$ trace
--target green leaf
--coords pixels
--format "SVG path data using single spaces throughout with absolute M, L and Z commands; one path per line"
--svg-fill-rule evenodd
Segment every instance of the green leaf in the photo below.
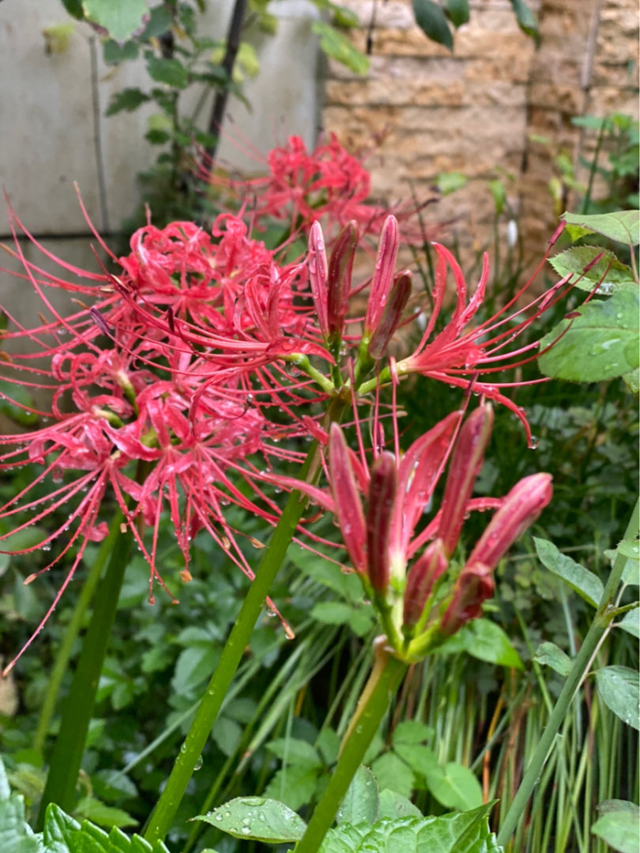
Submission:
M 292 738 L 283 738 L 272 741 L 267 744 L 267 749 L 283 761 L 287 765 L 297 765 L 305 767 L 322 767 L 322 761 L 316 749 L 309 743 L 303 740 Z
M 360 765 L 340 805 L 336 818 L 338 824 L 345 823 L 356 824 L 361 822 L 374 823 L 378 817 L 378 787 L 375 776 L 369 768 Z
M 55 804 L 52 803 L 47 806 L 43 832 L 44 847 L 53 846 L 58 842 L 69 842 L 73 834 L 80 830 L 80 825 Z
M 453 37 L 444 13 L 441 7 L 431 0 L 413 0 L 413 9 L 416 23 L 431 40 L 453 51 Z
M 221 752 L 228 757 L 233 755 L 241 739 L 243 730 L 241 726 L 234 720 L 226 716 L 220 716 L 213 725 L 212 730 L 212 736 Z
M 637 292 L 638 286 L 634 279 L 631 268 L 619 261 L 613 253 L 598 247 L 590 246 L 575 246 L 550 258 L 549 262 L 556 272 L 563 278 L 571 273 L 580 278 L 575 283 L 578 288 L 588 291 L 593 291 L 594 287 L 599 283 L 597 294 L 609 295 L 619 290 L 627 290 L 631 292 Z M 588 265 L 589 269 L 585 270 Z
M 130 40 L 121 45 L 112 38 L 103 44 L 103 57 L 106 64 L 117 64 L 124 61 L 130 60 L 134 60 L 138 57 L 139 49 L 137 43 Z
M 138 825 L 138 821 L 125 811 L 121 809 L 106 805 L 99 800 L 92 797 L 84 797 L 76 805 L 74 812 L 78 817 L 86 818 L 103 827 L 125 827 Z
M 537 554 L 544 566 L 570 586 L 579 595 L 595 607 L 599 606 L 604 590 L 603 584 L 594 574 L 559 551 L 550 541 L 534 538 L 534 542 Z
M 619 853 L 636 853 L 640 847 L 640 808 L 634 803 L 622 800 L 606 800 L 597 807 L 602 816 L 591 827 L 592 833 L 600 838 Z
M 379 790 L 389 789 L 405 797 L 410 797 L 415 784 L 413 771 L 402 758 L 394 752 L 386 752 L 374 761 L 371 768 L 377 779 Z
M 640 701 L 640 678 L 638 672 L 627 667 L 619 666 L 608 666 L 596 671 L 596 681 L 599 694 L 609 709 L 627 724 L 640 731 L 639 713 Z
M 147 40 L 153 37 L 157 37 L 162 35 L 170 29 L 172 25 L 172 17 L 170 9 L 164 4 L 151 9 L 149 20 L 143 34 L 143 38 Z
M 324 729 L 319 735 L 317 739 L 316 746 L 324 761 L 327 765 L 331 765 L 336 762 L 339 754 L 341 739 L 333 729 Z
M 443 769 L 438 763 L 435 753 L 430 748 L 417 745 L 399 744 L 395 750 L 413 769 L 417 773 L 424 777 L 428 789 L 439 802 L 446 807 L 466 811 L 479 805 L 482 801 L 482 792 L 478 781 L 472 771 L 454 762 L 450 762 Z
M 523 670 L 523 664 L 517 652 L 501 627 L 488 619 L 481 618 L 468 623 L 440 648 L 439 652 L 446 654 L 457 653 L 464 651 L 478 659 L 502 666 Z
M 564 213 L 561 218 L 570 225 L 575 225 L 592 232 L 600 234 L 614 241 L 629 245 L 637 245 L 640 241 L 640 212 L 636 210 L 627 210 L 601 214 L 591 215 Z
M 538 24 L 535 16 L 528 5 L 524 0 L 510 0 L 512 6 L 519 26 L 522 31 L 536 40 L 536 43 L 539 39 L 539 35 Z
M 0 802 L 10 799 L 11 791 L 8 778 L 6 772 L 1 756 L 0 759 Z
M 191 647 L 182 651 L 178 659 L 171 684 L 173 691 L 179 695 L 190 694 L 209 677 L 216 665 L 220 655 L 220 650 L 210 647 Z
M 278 771 L 274 776 L 265 790 L 265 796 L 285 803 L 289 808 L 296 810 L 309 803 L 315 796 L 318 782 L 319 768 L 299 765 L 292 765 Z
M 387 789 L 380 792 L 379 799 L 379 819 L 387 818 L 394 819 L 404 817 L 421 817 L 421 812 L 409 799 L 394 791 Z
M 506 189 L 503 180 L 496 179 L 489 181 L 489 189 L 491 193 L 496 211 L 498 215 L 503 212 L 507 197 Z
M 189 74 L 187 69 L 179 60 L 174 58 L 168 59 L 150 56 L 147 60 L 147 69 L 149 74 L 154 81 L 161 83 L 176 89 L 186 89 L 189 84 Z
M 84 11 L 82 5 L 82 0 L 62 0 L 63 5 L 68 14 L 75 18 L 79 20 L 84 20 Z
M 467 184 L 468 180 L 466 176 L 460 172 L 450 172 L 440 174 L 437 179 L 436 185 L 441 194 L 445 196 L 462 188 Z
M 211 824 L 219 830 L 237 838 L 258 840 L 273 843 L 295 842 L 301 838 L 306 828 L 305 822 L 285 804 L 272 799 L 257 797 L 241 797 L 232 800 L 205 815 L 194 818 Z
M 469 7 L 469 0 L 445 0 L 445 10 L 447 16 L 454 26 L 457 28 L 469 21 L 470 14 Z
M 638 639 L 640 639 L 640 610 L 636 608 L 625 613 L 622 619 L 617 624 L 617 626 Z
M 414 720 L 400 722 L 394 729 L 392 739 L 394 746 L 400 744 L 414 744 L 423 743 L 432 738 L 435 733 L 434 729 L 421 722 Z
M 640 371 L 637 367 L 635 370 L 628 373 L 622 375 L 622 378 L 625 383 L 630 391 L 634 394 L 638 394 L 640 390 Z
M 539 663 L 548 666 L 561 675 L 565 677 L 569 674 L 573 664 L 571 658 L 561 649 L 556 644 L 547 641 L 540 644 L 533 658 Z
M 4 853 L 40 853 L 42 847 L 39 840 L 33 833 L 25 821 L 25 814 L 24 801 L 22 795 L 14 794 L 10 797 L 7 782 L 6 797 L 4 795 L 5 789 L 3 784 L 0 794 L 3 798 L 0 802 L 0 850 Z M 4 776 L 4 770 L 0 771 Z
M 539 360 L 540 368 L 545 375 L 576 382 L 596 382 L 614 378 L 631 372 L 638 368 L 640 361 L 638 350 L 640 339 L 638 324 L 639 297 L 637 293 L 618 291 L 605 301 L 592 301 L 578 309 L 573 318 L 564 320 L 540 342 L 541 351 L 551 346 L 549 351 L 542 354 Z
M 127 88 L 114 95 L 106 111 L 106 115 L 110 116 L 122 111 L 132 112 L 142 104 L 150 100 L 150 97 L 137 88 Z
M 111 38 L 121 43 L 127 40 L 135 34 L 139 34 L 143 29 L 149 14 L 149 10 L 144 0 L 82 0 L 82 7 L 87 18 L 105 29 Z
M 365 75 L 369 69 L 369 58 L 356 49 L 349 39 L 329 24 L 322 21 L 313 21 L 312 30 L 320 38 L 320 47 L 326 54 L 347 67 L 356 74 Z
M 487 805 L 469 812 L 438 817 L 409 817 L 393 819 L 382 819 L 373 825 L 362 823 L 357 825 L 343 824 L 328 833 L 320 849 L 320 853 L 372 853 L 376 851 L 387 853 L 483 853 L 497 848 L 489 847 L 492 837 L 487 824 L 487 815 L 492 805 Z

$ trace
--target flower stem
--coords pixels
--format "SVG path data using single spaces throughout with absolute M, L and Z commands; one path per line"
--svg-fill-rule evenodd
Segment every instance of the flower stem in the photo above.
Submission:
M 569 706 L 586 675 L 592 662 L 592 657 L 615 615 L 614 598 L 628 558 L 618 552 L 606 585 L 601 601 L 567 678 L 536 749 L 523 777 L 522 781 L 500 828 L 497 839 L 498 845 L 505 846 L 514 832 L 538 781 L 541 772 L 557 734 L 568 712 Z M 639 520 L 639 503 L 637 499 L 624 539 L 632 539 L 637 536 Z
M 145 829 L 144 838 L 151 843 L 164 839 L 171 826 L 188 784 L 210 735 L 213 726 L 251 636 L 269 591 L 281 566 L 292 538 L 306 506 L 306 498 L 297 491 L 292 491 L 242 605 L 241 609 L 199 706 L 194 720 L 182 745 L 166 784 Z M 300 479 L 315 480 L 320 468 L 318 448 L 314 441 L 300 474 Z M 327 412 L 326 421 L 339 420 L 347 405 L 336 397 Z
M 373 670 L 360 698 L 354 717 L 345 735 L 338 764 L 303 836 L 295 848 L 295 853 L 316 853 L 334 820 L 340 805 L 373 739 L 408 668 L 408 664 L 390 655 L 386 647 L 378 642 Z
M 85 637 L 69 695 L 64 703 L 60 731 L 56 740 L 50 763 L 50 768 L 38 815 L 38 825 L 42 828 L 46 809 L 49 803 L 54 802 L 69 813 L 75 805 L 75 790 L 90 723 L 92 717 L 99 680 L 117 607 L 119 596 L 132 542 L 131 532 L 121 533 L 118 526 L 118 533 L 112 545 L 111 556 L 107 570 L 96 594 L 96 605 Z
M 106 562 L 114 546 L 114 541 L 120 534 L 120 527 L 123 517 L 120 511 L 111 526 L 110 534 L 102 543 L 96 558 L 82 587 L 77 603 L 62 640 L 47 686 L 33 743 L 34 750 L 42 755 L 51 718 L 55 709 L 61 682 L 68 665 L 73 647 L 81 629 L 83 621 Z

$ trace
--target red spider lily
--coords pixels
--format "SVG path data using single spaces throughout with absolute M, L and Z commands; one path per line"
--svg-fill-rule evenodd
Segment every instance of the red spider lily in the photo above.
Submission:
M 526 306 L 509 313 L 527 290 L 546 260 L 548 251 L 531 279 L 493 316 L 472 328 L 467 328 L 482 306 L 489 274 L 488 255 L 484 256 L 482 275 L 473 295 L 468 299 L 466 285 L 462 271 L 451 253 L 442 245 L 434 243 L 437 259 L 433 309 L 420 343 L 412 355 L 398 362 L 396 368 L 399 376 L 416 373 L 468 389 L 472 385 L 474 391 L 509 408 L 523 422 L 531 446 L 531 432 L 523 410 L 503 394 L 501 389 L 528 383 L 524 382 L 492 383 L 484 378 L 501 371 L 514 368 L 538 357 L 536 341 L 505 353 L 504 348 L 523 333 L 526 328 L 562 296 L 566 289 L 567 278 L 561 280 L 545 293 L 535 298 Z M 448 267 L 453 273 L 457 295 L 456 306 L 452 316 L 445 327 L 433 340 L 429 341 L 438 320 L 445 296 Z M 555 243 L 562 229 L 560 227 L 549 243 L 549 248 Z M 530 382 L 549 381 L 545 378 Z

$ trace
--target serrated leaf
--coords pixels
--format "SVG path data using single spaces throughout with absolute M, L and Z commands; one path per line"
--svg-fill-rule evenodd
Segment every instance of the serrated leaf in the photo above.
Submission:
M 539 36 L 538 24 L 535 16 L 525 0 L 510 0 L 512 6 L 520 29 L 538 42 Z
M 128 827 L 137 825 L 138 821 L 125 811 L 119 808 L 107 805 L 96 798 L 90 797 L 83 797 L 76 805 L 74 812 L 77 816 L 91 821 L 103 827 Z
M 395 791 L 387 789 L 380 792 L 379 799 L 379 819 L 387 818 L 394 819 L 404 817 L 421 817 L 421 812 L 408 798 L 403 796 Z
M 135 41 L 128 41 L 121 45 L 112 38 L 104 43 L 103 48 L 103 57 L 106 64 L 117 64 L 124 61 L 134 60 L 138 57 L 139 49 Z
M 338 824 L 345 823 L 356 824 L 361 822 L 374 823 L 378 817 L 378 786 L 373 772 L 365 766 L 360 766 L 357 771 L 339 807 L 336 818 Z
M 312 31 L 319 36 L 321 50 L 329 56 L 342 64 L 355 73 L 362 75 L 367 73 L 369 69 L 369 58 L 356 49 L 349 39 L 329 24 L 322 21 L 314 21 L 312 25 Z
M 638 672 L 627 667 L 619 666 L 607 666 L 596 671 L 596 681 L 599 694 L 609 709 L 627 724 L 636 729 L 640 729 L 639 715 L 640 699 L 640 677 Z
M 408 720 L 399 723 L 395 728 L 393 732 L 392 739 L 394 746 L 398 744 L 414 744 L 423 743 L 433 737 L 435 733 L 433 728 L 421 722 L 414 720 Z
M 422 31 L 433 41 L 453 51 L 453 37 L 444 13 L 441 7 L 431 0 L 413 0 L 413 9 L 416 22 Z
M 106 111 L 107 116 L 115 115 L 119 112 L 124 111 L 132 112 L 142 104 L 150 100 L 150 97 L 137 88 L 127 88 L 114 95 Z
M 639 296 L 637 292 L 618 291 L 605 301 L 592 301 L 578 309 L 575 317 L 564 320 L 540 342 L 541 351 L 550 346 L 549 351 L 542 354 L 539 359 L 540 370 L 546 375 L 575 382 L 593 382 L 606 380 L 632 372 L 639 366 L 640 358 L 638 353 L 640 338 L 638 323 Z
M 272 843 L 294 842 L 301 838 L 306 828 L 305 822 L 285 804 L 272 799 L 257 797 L 241 797 L 230 801 L 205 815 L 194 818 L 210 824 L 219 830 L 235 837 L 247 840 L 252 839 Z
M 602 235 L 614 241 L 629 245 L 637 245 L 640 241 L 640 212 L 636 210 L 627 210 L 625 211 L 615 211 L 610 213 L 590 215 L 580 214 L 564 213 L 561 218 L 567 223 Z
M 173 58 L 167 59 L 150 56 L 147 60 L 147 69 L 149 74 L 154 81 L 164 84 L 173 88 L 182 90 L 187 88 L 189 84 L 189 74 L 187 68 L 177 59 Z
M 387 752 L 376 759 L 373 763 L 371 768 L 377 780 L 380 790 L 387 789 L 396 792 L 405 797 L 409 797 L 415 785 L 414 774 L 410 766 L 395 752 Z
M 631 268 L 619 261 L 613 253 L 599 247 L 589 246 L 574 246 L 550 258 L 549 262 L 561 278 L 574 273 L 576 286 L 583 290 L 592 291 L 599 282 L 598 294 L 609 295 L 619 290 L 626 290 L 632 292 L 638 292 L 638 286 L 634 279 Z
M 319 768 L 292 765 L 278 771 L 274 776 L 265 790 L 265 796 L 283 802 L 290 808 L 296 810 L 309 803 L 314 797 L 317 789 Z
M 617 624 L 617 626 L 638 639 L 640 639 L 640 610 L 636 608 L 625 613 L 622 619 Z
M 445 8 L 447 16 L 454 26 L 457 28 L 468 22 L 470 17 L 469 4 L 469 0 L 445 0 Z
M 441 647 L 438 652 L 446 654 L 465 652 L 480 660 L 511 668 L 522 670 L 523 666 L 520 657 L 501 627 L 490 620 L 481 618 L 474 620 L 466 625 Z
M 594 574 L 559 551 L 551 542 L 533 537 L 537 554 L 544 566 L 570 586 L 576 593 L 595 607 L 599 606 L 604 590 L 602 582 Z
M 603 802 L 597 807 L 602 816 L 591 826 L 591 832 L 600 838 L 619 853 L 636 853 L 640 847 L 640 808 L 635 803 L 621 800 L 608 800 Z
M 533 658 L 539 663 L 548 666 L 561 675 L 565 677 L 569 674 L 573 664 L 571 658 L 561 649 L 556 644 L 547 641 L 540 644 Z
M 0 850 L 4 853 L 40 853 L 42 847 L 38 839 L 29 828 L 25 821 L 25 813 L 23 796 L 15 794 L 0 801 Z
M 82 0 L 82 6 L 86 17 L 96 24 L 105 29 L 111 38 L 121 43 L 135 35 L 141 33 L 149 17 L 149 10 L 144 0 Z
M 267 744 L 267 749 L 283 761 L 287 765 L 299 765 L 307 768 L 312 767 L 318 767 L 322 766 L 322 761 L 316 749 L 309 743 L 300 739 L 290 738 L 283 738 L 272 741 Z

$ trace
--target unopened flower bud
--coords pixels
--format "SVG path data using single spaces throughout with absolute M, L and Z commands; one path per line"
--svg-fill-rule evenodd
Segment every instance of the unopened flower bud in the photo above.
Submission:
M 391 339 L 401 321 L 403 312 L 411 294 L 412 286 L 412 276 L 410 271 L 404 271 L 396 277 L 381 317 L 372 335 L 368 349 L 368 355 L 377 360 L 384 356 Z
M 464 568 L 456 580 L 453 597 L 441 619 L 439 628 L 441 633 L 446 637 L 453 636 L 464 624 L 482 615 L 482 603 L 493 596 L 494 590 L 494 583 L 490 567 L 479 562 L 470 562 Z
M 384 451 L 372 467 L 367 510 L 367 562 L 369 578 L 374 591 L 384 593 L 388 587 L 390 570 L 390 531 L 397 485 L 397 473 L 394 455 Z
M 322 332 L 326 335 L 328 330 L 327 311 L 327 291 L 328 269 L 323 232 L 320 225 L 317 221 L 312 224 L 309 235 L 309 246 L 308 265 L 311 290 L 314 303 L 318 316 L 318 322 Z
M 552 478 L 550 474 L 540 473 L 523 478 L 507 495 L 502 505 L 492 519 L 470 555 L 469 562 L 481 562 L 493 569 L 509 548 L 528 527 L 532 525 L 552 498 Z
M 493 413 L 490 405 L 482 405 L 471 413 L 461 428 L 451 462 L 442 504 L 439 534 L 442 540 L 445 553 L 450 556 L 456 547 L 464 521 L 467 503 L 471 496 L 478 475 L 482 466 L 485 450 L 489 441 L 493 422 Z
M 399 244 L 398 224 L 394 216 L 390 215 L 385 221 L 381 234 L 373 278 L 367 308 L 365 320 L 365 336 L 369 337 L 378 325 L 388 298 L 389 293 L 393 284 L 393 277 Z
M 432 542 L 410 570 L 408 577 L 404 595 L 404 613 L 403 620 L 405 626 L 413 626 L 419 621 L 427 601 L 433 590 L 435 583 L 447 569 L 448 562 L 440 538 Z
M 365 541 L 365 523 L 363 509 L 351 465 L 347 445 L 341 428 L 334 422 L 331 426 L 329 448 L 329 467 L 332 492 L 335 504 L 336 514 L 345 546 L 351 558 L 354 568 L 361 573 L 365 571 L 364 545 Z
M 356 221 L 351 220 L 345 227 L 339 235 L 334 245 L 329 262 L 327 285 L 327 326 L 329 337 L 341 336 L 348 310 L 352 271 L 355 254 L 358 243 L 358 234 Z

